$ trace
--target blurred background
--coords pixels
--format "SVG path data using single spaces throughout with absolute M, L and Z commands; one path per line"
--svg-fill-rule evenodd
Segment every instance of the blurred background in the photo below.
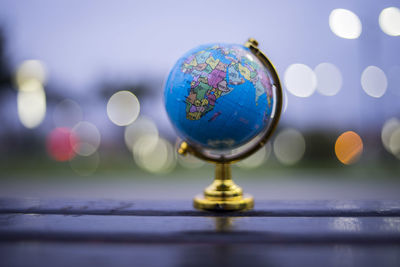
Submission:
M 177 137 L 166 115 L 163 102 L 163 82 L 177 59 L 190 49 L 204 43 L 244 43 L 250 36 L 259 41 L 259 46 L 275 65 L 284 87 L 284 109 L 279 128 L 264 149 L 234 167 L 234 178 L 258 198 L 278 199 L 341 198 L 400 198 L 400 6 L 398 1 L 293 1 L 201 1 L 201 5 L 194 1 L 19 1 L 1 0 L 0 8 L 0 195 L 5 196 L 138 198 L 190 198 L 211 182 L 214 167 L 191 157 L 181 157 L 176 154 Z

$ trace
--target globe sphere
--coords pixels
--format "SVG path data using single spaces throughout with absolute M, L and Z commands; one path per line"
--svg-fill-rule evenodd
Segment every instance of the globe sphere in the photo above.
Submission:
M 275 102 L 275 92 L 271 74 L 265 65 L 245 46 L 234 44 L 210 44 L 197 47 L 188 52 L 179 59 L 172 69 L 166 81 L 164 89 L 164 97 L 166 110 L 171 122 L 182 139 L 194 146 L 217 151 L 231 150 L 239 147 L 247 143 L 264 131 L 269 127 L 273 114 Z

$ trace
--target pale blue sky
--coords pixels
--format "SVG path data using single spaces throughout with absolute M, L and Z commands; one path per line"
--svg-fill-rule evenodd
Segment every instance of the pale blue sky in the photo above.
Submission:
M 316 93 L 305 100 L 289 94 L 289 106 L 283 117 L 284 122 L 299 128 L 327 126 L 340 130 L 356 129 L 383 124 L 385 117 L 400 116 L 400 94 L 393 93 L 400 90 L 399 79 L 390 74 L 391 68 L 400 64 L 400 37 L 390 37 L 380 30 L 378 22 L 379 13 L 384 7 L 400 6 L 399 1 L 320 1 L 316 0 L 298 1 L 207 1 L 60 1 L 44 0 L 38 1 L 0 0 L 0 24 L 6 29 L 8 45 L 7 49 L 13 66 L 26 59 L 40 59 L 47 65 L 51 82 L 69 90 L 78 97 L 96 89 L 98 82 L 103 78 L 129 80 L 137 80 L 144 76 L 154 76 L 160 80 L 167 75 L 170 68 L 183 53 L 197 45 L 214 42 L 243 43 L 250 36 L 258 40 L 261 48 L 275 64 L 283 82 L 283 75 L 289 64 L 302 63 L 314 68 L 321 62 L 333 63 L 341 70 L 344 85 L 338 95 L 331 97 L 322 96 Z M 362 22 L 363 31 L 359 39 L 353 40 L 342 39 L 333 34 L 328 25 L 329 13 L 336 8 L 346 8 L 357 14 Z M 373 99 L 361 90 L 360 75 L 368 65 L 379 66 L 388 76 L 388 91 L 381 99 Z M 157 101 L 159 112 L 163 112 L 162 102 Z

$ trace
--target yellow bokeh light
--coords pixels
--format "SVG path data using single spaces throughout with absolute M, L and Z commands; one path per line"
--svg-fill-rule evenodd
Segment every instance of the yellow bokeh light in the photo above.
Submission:
M 18 115 L 21 122 L 26 128 L 34 128 L 38 126 L 43 120 L 45 116 L 46 112 L 46 98 L 44 90 L 40 83 L 34 83 L 30 82 L 23 85 L 25 89 L 18 91 L 17 99 L 17 103 Z
M 274 153 L 278 161 L 286 165 L 292 165 L 296 163 L 301 160 L 305 152 L 306 144 L 303 135 L 298 131 L 294 129 L 285 129 L 280 132 L 276 137 L 274 141 L 273 146 Z
M 37 91 L 39 87 L 40 88 L 43 88 L 43 84 L 38 81 L 33 79 L 25 82 L 19 87 L 19 91 L 28 92 Z
M 23 62 L 22 62 L 17 69 L 15 76 L 15 81 L 18 87 L 20 88 L 24 83 L 29 81 L 31 80 L 35 80 L 39 82 L 40 84 L 44 85 L 46 81 L 47 78 L 46 69 L 44 65 L 41 61 L 35 60 L 27 60 Z
M 139 101 L 136 96 L 132 93 L 128 91 L 119 91 L 111 96 L 107 104 L 107 114 L 110 120 L 115 124 L 119 126 L 125 126 L 130 124 L 136 120 L 139 114 L 140 110 L 140 105 Z
M 344 164 L 349 165 L 355 163 L 360 157 L 363 151 L 363 142 L 360 136 L 356 133 L 352 131 L 347 131 L 339 136 L 336 141 L 335 146 L 335 153 L 339 161 Z
M 342 38 L 349 39 L 355 39 L 359 37 L 362 31 L 362 25 L 360 20 L 358 16 L 354 13 L 349 10 L 345 9 L 335 9 L 330 13 L 329 20 L 329 25 L 333 33 L 338 36 Z
M 155 173 L 163 173 L 171 171 L 175 167 L 176 163 L 176 155 L 172 145 L 164 139 L 154 135 L 147 135 L 141 137 L 135 143 L 133 147 L 133 153 L 134 159 L 137 165 L 143 169 L 150 172 Z
M 399 160 L 400 158 L 400 127 L 399 127 L 392 133 L 389 142 L 389 146 L 390 150 L 394 156 L 396 156 Z

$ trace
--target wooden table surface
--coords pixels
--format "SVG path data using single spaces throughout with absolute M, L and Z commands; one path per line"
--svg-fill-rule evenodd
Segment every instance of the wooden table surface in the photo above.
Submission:
M 348 201 L 320 200 L 306 201 L 258 201 L 253 211 L 217 213 L 197 211 L 192 208 L 190 201 L 152 201 L 148 200 L 122 201 L 95 199 L 89 200 L 22 198 L 1 198 L 0 203 L 0 266 L 203 266 L 400 266 L 400 201 Z

